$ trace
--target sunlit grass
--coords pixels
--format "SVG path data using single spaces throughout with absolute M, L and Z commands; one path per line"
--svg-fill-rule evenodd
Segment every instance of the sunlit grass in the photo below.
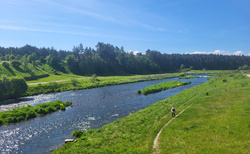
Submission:
M 45 115 L 59 110 L 65 110 L 67 106 L 73 105 L 72 104 L 72 102 L 63 102 L 58 100 L 54 102 L 44 103 L 34 106 L 34 107 L 29 105 L 25 107 L 22 107 L 16 108 L 12 110 L 0 112 L 0 126 L 6 124 L 15 123 L 31 119 L 41 115 Z
M 250 114 L 250 101 L 249 90 L 250 92 L 249 79 L 244 78 L 242 79 L 236 79 L 232 78 L 227 78 L 227 84 L 221 80 L 224 78 L 219 78 L 210 85 L 215 87 L 208 87 L 209 94 L 210 95 L 196 98 L 195 103 L 180 116 L 169 125 L 162 133 L 160 140 L 160 147 L 161 153 L 177 153 L 181 152 L 192 153 L 248 153 L 250 149 L 249 146 L 249 128 L 250 119 L 248 118 Z
M 227 76 L 212 78 L 207 82 L 184 91 L 163 101 L 158 102 L 126 117 L 104 126 L 100 129 L 96 130 L 90 130 L 76 141 L 76 143 L 68 143 L 53 153 L 152 153 L 153 140 L 160 129 L 172 118 L 170 111 L 172 105 L 174 105 L 178 113 L 192 103 L 194 104 L 184 112 L 169 125 L 164 129 L 160 137 L 160 147 L 161 153 L 249 153 L 249 124 L 250 98 L 249 93 L 250 89 L 249 84 L 249 80 L 245 77 L 241 77 L 236 74 L 232 74 Z M 227 80 L 225 83 L 223 79 Z

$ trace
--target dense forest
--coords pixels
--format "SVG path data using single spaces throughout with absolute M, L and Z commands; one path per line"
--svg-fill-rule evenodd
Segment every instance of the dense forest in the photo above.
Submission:
M 35 66 L 37 65 L 48 64 L 57 71 L 70 72 L 80 75 L 89 75 L 93 74 L 102 75 L 114 75 L 137 74 L 171 72 L 186 69 L 195 69 L 202 70 L 200 69 L 219 70 L 235 70 L 242 66 L 246 65 L 250 66 L 250 56 L 222 55 L 208 54 L 210 55 L 202 54 L 168 54 L 153 50 L 147 50 L 145 54 L 140 53 L 135 55 L 133 52 L 128 52 L 124 51 L 123 47 L 119 47 L 99 42 L 96 46 L 96 49 L 88 47 L 84 48 L 82 44 L 73 47 L 72 51 L 64 51 L 62 50 L 58 51 L 53 48 L 39 48 L 28 45 L 18 48 L 10 47 L 8 48 L 0 47 L 0 61 L 11 61 L 13 65 L 20 65 L 27 66 L 27 63 L 31 63 Z

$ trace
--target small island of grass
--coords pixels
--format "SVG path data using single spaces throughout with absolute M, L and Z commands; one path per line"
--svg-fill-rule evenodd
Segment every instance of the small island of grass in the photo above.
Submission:
M 58 100 L 54 102 L 44 103 L 34 106 L 34 107 L 29 105 L 25 107 L 21 107 L 8 111 L 0 112 L 0 126 L 5 124 L 16 123 L 22 121 L 31 119 L 41 115 L 45 115 L 59 110 L 66 110 L 65 106 L 66 107 L 72 105 L 72 102 L 63 102 Z
M 163 82 L 153 85 L 148 86 L 145 88 L 141 90 L 143 91 L 138 91 L 139 94 L 140 92 L 145 95 L 152 94 L 150 93 L 155 93 L 169 89 L 170 89 L 183 85 L 187 85 L 191 83 L 191 81 L 186 82 L 174 81 L 166 81 L 168 82 Z

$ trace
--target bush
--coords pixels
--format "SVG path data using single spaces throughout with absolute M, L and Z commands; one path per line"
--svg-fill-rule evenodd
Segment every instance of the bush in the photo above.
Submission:
M 2 64 L 5 68 L 9 68 L 9 66 L 10 66 L 8 62 L 3 62 Z
M 0 79 L 0 88 L 1 86 L 0 93 L 0 101 L 3 100 L 11 98 L 17 98 L 21 96 L 27 91 L 28 87 L 24 79 L 22 78 L 12 78 L 2 77 L 2 79 Z
M 16 60 L 12 60 L 14 61 L 11 61 L 11 65 L 16 68 L 20 66 L 21 64 L 22 63 Z
M 25 120 L 31 119 L 37 117 L 37 115 L 44 115 L 49 113 L 54 112 L 60 109 L 65 110 L 66 108 L 64 107 L 72 105 L 72 102 L 68 102 L 56 101 L 54 102 L 52 102 L 40 104 L 33 107 L 29 105 L 26 107 L 22 107 L 14 109 L 10 111 L 8 111 L 0 112 L 0 120 L 2 124 L 14 123 L 19 122 Z
M 36 117 L 36 113 L 33 111 L 29 111 L 26 116 L 27 119 L 31 119 Z
M 72 136 L 78 138 L 86 134 L 84 131 L 79 130 L 75 130 L 72 134 Z
M 63 105 L 62 107 L 61 105 L 60 110 L 65 111 L 66 109 Z
M 71 79 L 71 84 L 75 86 L 76 86 L 77 83 L 79 83 L 77 79 Z

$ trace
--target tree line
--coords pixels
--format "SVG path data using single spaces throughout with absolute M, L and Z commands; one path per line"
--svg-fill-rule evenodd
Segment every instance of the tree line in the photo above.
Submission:
M 167 72 L 172 72 L 185 69 L 195 69 L 199 70 L 203 69 L 216 70 L 234 70 L 245 65 L 250 66 L 250 56 L 223 55 L 207 54 L 170 54 L 148 49 L 145 54 L 139 53 L 135 55 L 133 52 L 126 52 L 123 47 L 119 47 L 104 43 L 98 42 L 95 49 L 88 47 L 84 48 L 82 44 L 73 47 L 72 51 L 59 50 L 59 52 L 53 48 L 39 48 L 29 45 L 19 48 L 10 47 L 8 48 L 0 47 L 0 61 L 19 61 L 15 64 L 20 66 L 19 62 L 25 67 L 29 63 L 36 65 L 48 64 L 57 71 L 70 72 L 80 75 L 89 75 L 93 74 L 102 75 L 115 75 L 138 74 L 160 73 Z

